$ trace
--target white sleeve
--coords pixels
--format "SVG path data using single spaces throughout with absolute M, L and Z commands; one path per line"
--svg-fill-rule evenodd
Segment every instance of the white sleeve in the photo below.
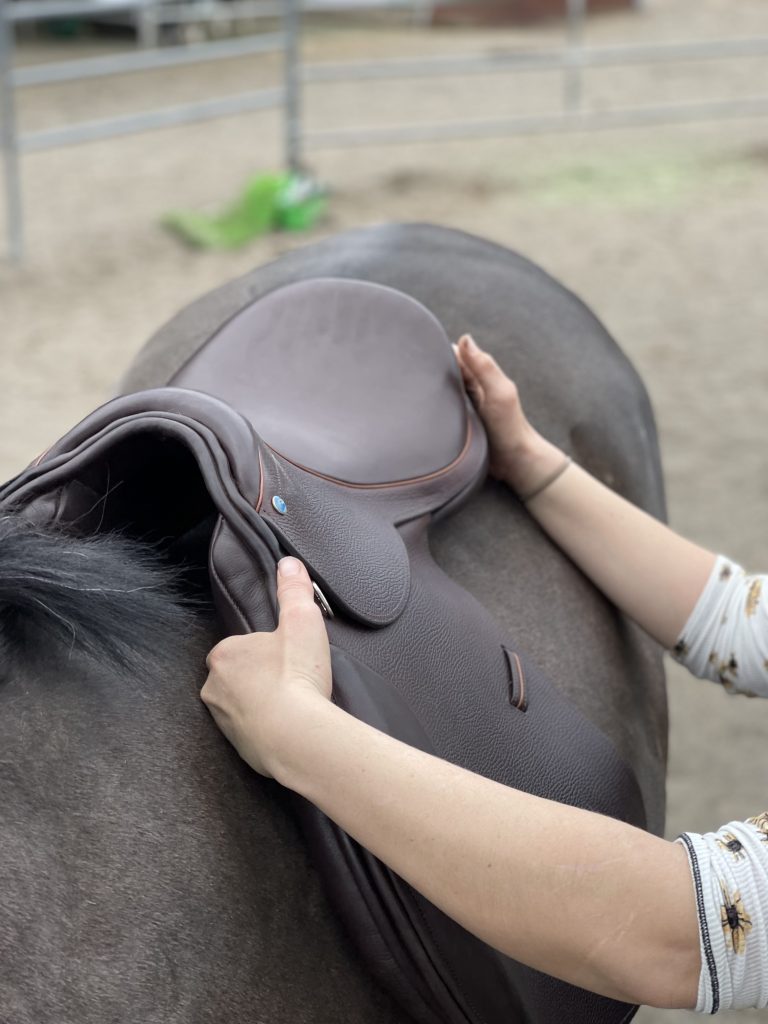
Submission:
M 746 574 L 742 567 L 719 555 L 711 575 L 672 652 L 673 656 L 696 676 L 721 683 L 728 692 L 752 696 L 768 697 L 768 576 Z
M 701 965 L 696 1012 L 714 1014 L 721 1010 L 752 1008 L 762 1009 L 768 1006 L 768 812 L 744 822 L 732 822 L 716 832 L 703 835 L 685 833 L 676 840 L 686 846 L 698 912 Z

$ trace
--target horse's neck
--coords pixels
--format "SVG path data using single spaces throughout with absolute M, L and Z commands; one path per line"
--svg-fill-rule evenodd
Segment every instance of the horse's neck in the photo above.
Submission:
M 11 905 L 0 895 L 0 1003 L 14 1024 L 41 1024 L 154 1021 L 176 1024 L 223 1019 L 232 1024 L 263 1019 L 278 1024 L 366 1021 L 385 1024 L 402 1019 L 361 972 L 328 909 L 279 787 L 250 773 L 216 729 L 198 698 L 200 681 L 183 669 L 156 680 L 72 676 L 8 682 L 0 690 L 0 830 L 5 894 L 14 894 Z

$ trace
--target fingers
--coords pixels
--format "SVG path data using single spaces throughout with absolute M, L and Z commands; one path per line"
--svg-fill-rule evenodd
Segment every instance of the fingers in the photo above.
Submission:
M 484 397 L 483 391 L 474 373 L 463 357 L 459 345 L 455 344 L 452 345 L 462 377 L 465 388 L 477 407 L 482 405 Z
M 467 389 L 484 418 L 491 407 L 505 409 L 507 414 L 519 408 L 519 396 L 516 384 L 501 368 L 491 355 L 479 348 L 470 335 L 463 335 L 457 347 L 457 358 L 462 369 Z
M 483 351 L 469 334 L 465 334 L 460 338 L 458 346 L 458 355 L 460 363 L 472 376 L 479 386 L 485 390 L 497 383 L 502 379 L 506 379 L 505 375 L 491 355 Z
M 331 693 L 330 649 L 322 613 L 315 603 L 313 586 L 305 566 L 297 559 L 289 557 L 279 560 L 277 575 L 277 592 L 279 608 L 279 622 L 276 630 L 232 636 L 223 640 L 210 651 L 207 658 L 209 674 L 200 696 L 209 708 L 217 707 L 222 714 L 228 713 L 228 708 L 244 706 L 266 698 L 267 691 L 272 692 L 276 684 L 291 686 L 298 682 L 309 683 L 325 696 Z

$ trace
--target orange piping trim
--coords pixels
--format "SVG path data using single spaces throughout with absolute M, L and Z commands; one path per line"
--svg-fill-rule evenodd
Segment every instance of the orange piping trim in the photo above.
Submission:
M 466 455 L 469 449 L 473 434 L 472 423 L 468 420 L 467 436 L 463 448 L 459 454 L 453 461 L 443 468 L 421 476 L 390 482 L 366 484 L 349 482 L 314 470 L 288 457 L 270 445 L 266 445 L 271 451 L 292 465 L 311 475 L 333 483 L 353 489 L 363 490 L 388 489 L 424 482 L 442 476 L 454 468 Z
M 264 475 L 262 458 L 260 449 L 258 451 L 258 457 L 260 477 L 260 482 L 258 495 L 255 509 L 260 513 L 263 499 L 264 485 Z
M 52 449 L 53 445 L 50 445 L 37 457 L 32 464 L 33 467 L 37 467 L 47 454 Z
M 525 698 L 525 677 L 519 657 L 515 652 L 510 652 L 515 661 L 516 666 L 519 674 L 520 682 L 520 697 L 517 703 L 518 708 L 523 709 L 526 703 Z

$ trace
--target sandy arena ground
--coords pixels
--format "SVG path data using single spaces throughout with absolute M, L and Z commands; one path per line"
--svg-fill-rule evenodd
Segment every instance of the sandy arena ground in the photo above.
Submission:
M 176 207 L 215 208 L 233 196 L 250 173 L 279 166 L 279 122 L 274 114 L 260 114 L 27 156 L 23 162 L 28 257 L 23 270 L 0 269 L 0 480 L 13 473 L 109 394 L 119 375 L 151 332 L 179 308 L 205 291 L 298 244 L 347 227 L 386 220 L 424 220 L 463 228 L 519 250 L 566 283 L 594 309 L 638 366 L 654 401 L 661 433 L 672 523 L 677 529 L 756 568 L 768 568 L 768 462 L 764 427 L 768 410 L 768 120 L 738 121 L 574 135 L 317 151 L 310 164 L 335 192 L 327 222 L 308 237 L 272 237 L 233 254 L 187 252 L 156 225 L 163 212 Z M 668 831 L 703 830 L 768 807 L 768 703 L 734 699 L 670 666 L 671 736 Z M 562 92 L 557 76 L 529 74 L 311 87 L 305 97 L 309 127 L 398 123 L 554 109 Z M 24 130 L 250 89 L 276 80 L 277 62 L 265 57 L 25 92 L 19 106 Z M 430 32 L 379 18 L 313 26 L 304 45 L 310 60 L 464 52 L 551 45 L 559 39 L 557 25 L 515 30 Z M 699 98 L 768 94 L 767 58 L 591 72 L 585 101 L 594 108 Z M 645 13 L 595 18 L 588 36 L 593 42 L 768 35 L 768 7 L 763 0 L 655 0 Z M 34 42 L 20 48 L 20 63 L 126 48 L 126 41 Z M 688 1016 L 645 1009 L 639 1024 L 671 1024 Z M 765 1016 L 747 1013 L 721 1016 L 745 1024 Z

